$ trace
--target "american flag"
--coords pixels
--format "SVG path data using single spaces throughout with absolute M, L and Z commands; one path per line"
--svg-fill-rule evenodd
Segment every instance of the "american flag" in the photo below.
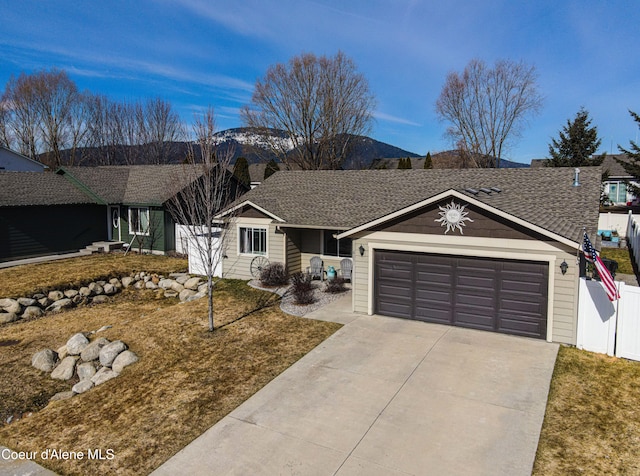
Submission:
M 614 301 L 620 298 L 620 296 L 615 283 L 611 274 L 604 264 L 588 237 L 586 231 L 584 232 L 583 249 L 586 260 L 595 265 L 597 271 L 605 288 L 605 290 L 610 301 Z

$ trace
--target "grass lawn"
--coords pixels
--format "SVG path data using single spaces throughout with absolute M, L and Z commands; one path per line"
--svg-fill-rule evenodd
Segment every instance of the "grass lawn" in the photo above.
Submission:
M 618 265 L 617 273 L 628 274 L 634 275 L 633 267 L 629 253 L 629 250 L 626 248 L 610 248 L 602 247 L 600 254 L 601 257 L 617 261 Z
M 550 393 L 533 472 L 534 475 L 594 475 L 609 474 L 632 475 L 640 474 L 640 362 L 619 359 L 562 346 L 559 352 L 550 389 Z
M 210 333 L 207 329 L 206 299 L 180 304 L 153 291 L 124 290 L 108 303 L 92 307 L 83 307 L 39 319 L 0 326 L 0 405 L 0 444 L 19 451 L 41 451 L 53 448 L 66 451 L 113 450 L 113 460 L 36 461 L 60 474 L 148 474 L 338 329 L 340 325 L 290 316 L 281 312 L 272 294 L 251 289 L 243 281 L 222 281 L 214 295 L 217 331 Z M 114 326 L 100 334 L 111 340 L 122 339 L 140 358 L 139 362 L 126 368 L 119 377 L 69 400 L 47 403 L 52 394 L 70 389 L 71 384 L 55 381 L 30 366 L 31 355 L 42 348 L 59 348 L 73 333 L 96 330 L 105 325 Z M 54 284 L 80 282 L 111 274 L 122 274 L 133 269 L 167 272 L 186 268 L 186 261 L 147 256 L 103 255 L 30 266 L 41 277 L 35 280 L 27 268 L 3 270 L 0 276 L 0 296 L 20 294 L 27 290 L 45 289 Z M 9 424 L 5 423 L 8 415 L 23 416 Z

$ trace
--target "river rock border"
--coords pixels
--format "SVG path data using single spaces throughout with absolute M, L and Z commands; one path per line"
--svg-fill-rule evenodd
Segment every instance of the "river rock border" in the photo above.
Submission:
M 182 302 L 186 302 L 201 298 L 207 295 L 207 285 L 199 275 L 194 277 L 186 273 L 171 273 L 167 277 L 158 274 L 143 272 L 139 272 L 131 275 L 92 282 L 77 289 L 72 288 L 52 290 L 46 294 L 40 293 L 35 294 L 30 297 L 8 298 L 0 299 L 0 324 L 14 322 L 19 320 L 40 317 L 47 313 L 55 313 L 81 305 L 98 304 L 106 302 L 110 296 L 115 295 L 123 289 L 131 287 L 142 290 L 164 290 L 164 298 L 177 298 Z
M 64 345 L 55 351 L 51 349 L 44 349 L 35 353 L 32 358 L 32 366 L 39 370 L 49 373 L 51 378 L 66 381 L 72 380 L 76 375 L 79 381 L 68 391 L 56 393 L 49 401 L 54 401 L 66 399 L 85 392 L 99 385 L 120 375 L 123 369 L 139 360 L 138 356 L 133 352 L 129 350 L 127 345 L 120 340 L 110 341 L 103 337 L 96 338 L 92 341 L 88 340 L 91 335 L 110 328 L 110 326 L 105 326 L 97 331 L 85 333 L 77 333 L 70 337 Z

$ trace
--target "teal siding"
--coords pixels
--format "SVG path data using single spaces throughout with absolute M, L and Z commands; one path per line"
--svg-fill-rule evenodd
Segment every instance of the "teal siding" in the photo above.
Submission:
M 99 205 L 57 205 L 55 206 L 41 206 L 7 207 L 0 208 L 0 260 L 5 261 L 22 258 L 77 251 L 94 242 L 107 239 L 107 222 L 106 207 Z

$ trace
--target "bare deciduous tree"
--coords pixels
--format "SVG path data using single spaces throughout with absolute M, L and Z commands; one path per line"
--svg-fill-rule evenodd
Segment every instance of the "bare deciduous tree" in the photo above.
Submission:
M 189 238 L 190 255 L 196 254 L 203 264 L 207 278 L 208 306 L 208 316 L 209 330 L 214 331 L 213 291 L 217 280 L 214 275 L 217 266 L 224 258 L 231 215 L 227 215 L 224 219 L 217 218 L 218 213 L 235 199 L 240 190 L 237 186 L 237 182 L 229 171 L 233 150 L 219 156 L 217 146 L 215 117 L 213 109 L 209 108 L 203 116 L 195 116 L 193 130 L 198 151 L 191 141 L 187 162 L 182 167 L 180 176 L 175 178 L 176 188 L 172 198 L 167 202 L 167 206 L 176 223 L 184 225 Z
M 497 61 L 492 70 L 481 60 L 474 59 L 466 67 L 462 74 L 455 72 L 449 73 L 436 104 L 436 111 L 440 119 L 450 123 L 447 134 L 463 153 L 468 154 L 481 167 L 499 167 L 502 154 L 515 138 L 519 137 L 528 117 L 539 111 L 543 100 L 537 89 L 535 67 L 506 60 Z
M 319 56 L 309 53 L 293 57 L 288 64 L 277 64 L 269 67 L 263 79 L 257 80 L 250 105 L 244 107 L 241 113 L 245 124 L 262 132 L 273 151 L 286 166 L 294 165 L 303 169 L 337 169 L 342 167 L 354 140 L 369 132 L 372 120 L 372 111 L 375 102 L 366 79 L 357 69 L 355 63 L 340 51 L 333 57 Z M 278 132 L 284 132 L 283 138 Z

